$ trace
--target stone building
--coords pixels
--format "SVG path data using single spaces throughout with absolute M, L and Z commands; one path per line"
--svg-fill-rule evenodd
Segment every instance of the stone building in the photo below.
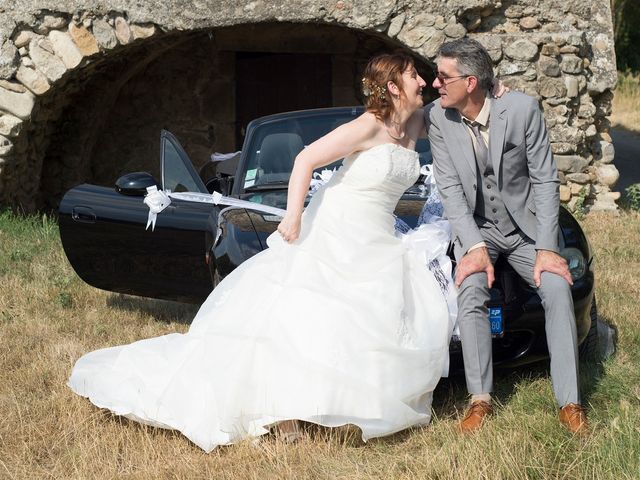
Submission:
M 163 127 L 176 134 L 197 167 L 205 165 L 213 152 L 230 152 L 240 148 L 246 123 L 257 116 L 287 110 L 360 103 L 359 80 L 364 63 L 373 53 L 401 48 L 413 54 L 422 75 L 430 83 L 434 77 L 434 55 L 442 42 L 468 35 L 484 43 L 494 60 L 496 74 L 513 88 L 538 97 L 544 112 L 561 177 L 561 199 L 572 207 L 583 204 L 594 210 L 615 210 L 618 193 L 611 191 L 617 178 L 608 120 L 616 78 L 610 0 L 312 0 L 266 1 L 174 0 L 170 2 L 141 2 L 133 0 L 0 0 L 0 204 L 24 209 L 55 208 L 66 188 L 84 182 L 112 185 L 120 174 L 141 169 L 158 174 L 159 132 Z M 432 89 L 425 96 L 436 97 Z

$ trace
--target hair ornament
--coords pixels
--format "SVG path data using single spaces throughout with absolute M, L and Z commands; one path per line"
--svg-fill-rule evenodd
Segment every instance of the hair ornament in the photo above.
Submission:
M 367 97 L 372 96 L 377 97 L 381 100 L 385 100 L 385 94 L 387 90 L 385 86 L 381 86 L 367 78 L 365 76 L 362 80 L 362 88 L 363 94 Z

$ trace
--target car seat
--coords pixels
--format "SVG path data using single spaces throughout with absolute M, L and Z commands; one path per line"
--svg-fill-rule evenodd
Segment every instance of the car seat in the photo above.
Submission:
M 291 172 L 295 158 L 300 151 L 305 147 L 301 137 L 295 133 L 274 133 L 265 137 L 261 145 L 259 158 L 260 168 L 264 174 L 284 174 L 288 177 Z

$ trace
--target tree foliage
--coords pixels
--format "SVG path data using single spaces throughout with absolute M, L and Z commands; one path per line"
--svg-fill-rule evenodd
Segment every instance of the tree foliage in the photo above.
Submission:
M 618 70 L 631 70 L 635 72 L 640 71 L 640 50 L 637 45 L 640 45 L 640 0 L 611 0 L 613 13 L 615 49 L 616 53 Z

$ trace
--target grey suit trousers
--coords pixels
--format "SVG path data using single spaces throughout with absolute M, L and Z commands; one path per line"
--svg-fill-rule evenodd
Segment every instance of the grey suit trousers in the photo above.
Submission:
M 551 360 L 551 374 L 555 396 L 559 405 L 563 406 L 569 403 L 580 403 L 580 397 L 578 381 L 578 362 L 577 335 L 570 287 L 566 280 L 553 273 L 543 272 L 539 292 L 545 312 L 545 324 L 547 341 Z M 492 346 L 488 309 L 485 305 L 490 296 L 485 272 L 472 274 L 464 280 L 459 289 L 458 302 L 459 307 L 458 320 L 462 345 L 467 387 L 470 394 L 489 393 L 493 391 Z M 508 235 L 504 235 L 494 226 L 489 224 L 479 230 L 487 246 L 492 263 L 495 263 L 499 255 L 503 256 L 520 276 L 534 288 L 533 271 L 536 255 L 533 241 L 518 230 Z

